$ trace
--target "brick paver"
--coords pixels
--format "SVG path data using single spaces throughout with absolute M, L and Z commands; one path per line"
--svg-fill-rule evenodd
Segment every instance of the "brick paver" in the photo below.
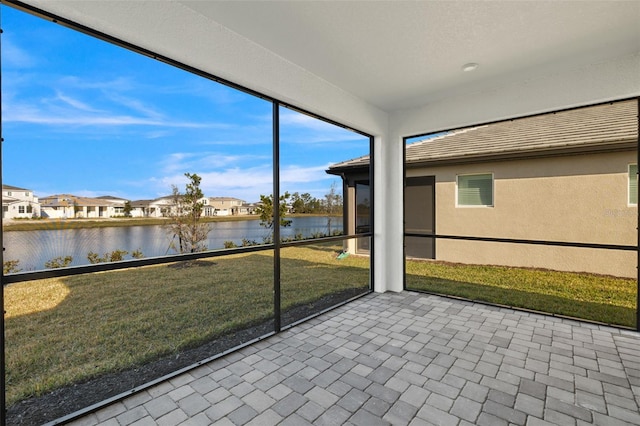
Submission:
M 575 424 L 640 425 L 640 334 L 620 329 L 408 292 L 369 295 L 277 335 L 231 354 L 74 421 L 74 425 L 187 425 L 191 424 L 304 425 L 414 425 L 439 424 L 456 426 L 479 425 L 556 425 Z

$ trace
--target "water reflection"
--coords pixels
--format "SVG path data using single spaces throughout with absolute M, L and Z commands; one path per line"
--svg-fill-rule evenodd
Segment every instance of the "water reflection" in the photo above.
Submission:
M 89 264 L 87 257 L 88 252 L 94 252 L 101 256 L 115 250 L 125 250 L 129 252 L 128 259 L 132 251 L 141 250 L 145 257 L 162 256 L 176 253 L 171 245 L 172 237 L 164 226 L 140 226 L 80 229 L 69 228 L 32 231 L 13 231 L 4 233 L 5 260 L 20 260 L 18 268 L 23 271 L 43 269 L 45 262 L 60 256 L 73 256 L 72 265 L 80 265 Z M 260 225 L 259 220 L 247 220 L 245 221 L 212 222 L 207 247 L 213 249 L 223 248 L 226 241 L 231 241 L 240 247 L 245 239 L 262 244 L 272 233 Z M 282 238 L 292 238 L 297 235 L 308 237 L 342 230 L 342 219 L 334 217 L 329 223 L 328 217 L 293 217 L 291 226 L 280 230 Z

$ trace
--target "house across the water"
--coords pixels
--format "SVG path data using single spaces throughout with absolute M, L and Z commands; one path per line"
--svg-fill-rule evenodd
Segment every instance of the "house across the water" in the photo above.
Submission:
M 34 194 L 32 190 L 8 185 L 2 185 L 2 208 L 3 206 L 2 218 L 7 219 L 14 219 L 18 218 L 23 219 L 36 217 L 40 217 L 40 204 L 38 198 Z
M 41 208 L 41 216 L 45 218 L 59 219 L 76 218 L 107 218 L 124 215 L 124 204 L 126 200 L 122 199 L 113 199 L 113 197 L 103 197 L 99 198 L 83 197 L 70 194 L 58 194 L 40 198 Z
M 637 253 L 633 251 L 492 242 L 422 237 L 431 234 L 447 236 L 482 237 L 540 241 L 635 246 L 637 242 L 637 158 L 638 136 L 637 100 L 612 103 L 466 128 L 432 136 L 406 146 L 405 215 L 405 252 L 408 257 L 474 264 L 488 264 L 531 267 L 632 277 L 636 276 Z M 368 168 L 369 156 L 334 164 L 327 172 L 342 176 L 348 188 L 349 232 L 368 231 L 367 224 L 362 223 L 363 200 L 368 196 Z

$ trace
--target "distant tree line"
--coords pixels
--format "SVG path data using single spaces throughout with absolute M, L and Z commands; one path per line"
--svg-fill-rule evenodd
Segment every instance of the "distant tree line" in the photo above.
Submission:
M 295 192 L 291 194 L 289 200 L 291 207 L 293 213 L 320 214 L 325 214 L 334 215 L 342 212 L 343 202 L 342 196 L 338 192 L 334 183 L 330 189 L 329 193 L 325 194 L 324 198 L 319 199 L 311 196 L 309 193 L 301 193 Z

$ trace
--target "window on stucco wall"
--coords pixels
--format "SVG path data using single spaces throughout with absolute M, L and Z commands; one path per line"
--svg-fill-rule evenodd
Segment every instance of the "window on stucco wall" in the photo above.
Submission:
M 493 190 L 493 174 L 487 173 L 485 174 L 461 175 L 457 175 L 457 206 L 466 207 L 484 206 L 489 207 L 493 206 L 494 197 Z

